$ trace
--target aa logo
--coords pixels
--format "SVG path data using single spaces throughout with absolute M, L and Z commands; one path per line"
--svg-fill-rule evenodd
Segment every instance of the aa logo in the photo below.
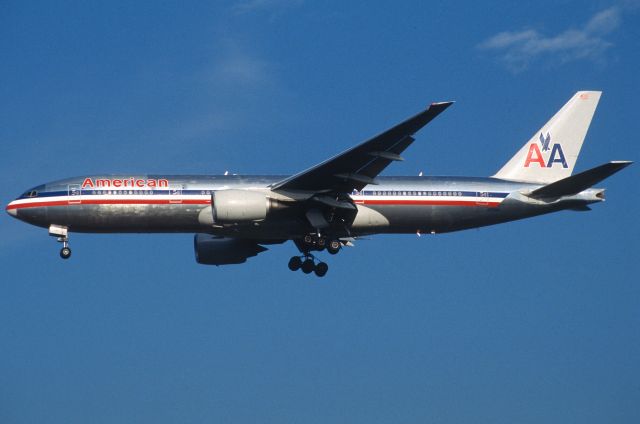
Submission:
M 537 164 L 543 168 L 551 168 L 556 163 L 560 163 L 564 169 L 568 167 L 561 144 L 556 143 L 549 147 L 551 143 L 551 137 L 549 133 L 547 133 L 546 138 L 541 132 L 540 137 L 540 146 L 536 143 L 529 144 L 529 149 L 525 160 L 524 167 L 530 167 L 531 164 Z M 543 152 L 548 152 L 550 149 L 550 153 L 546 162 Z

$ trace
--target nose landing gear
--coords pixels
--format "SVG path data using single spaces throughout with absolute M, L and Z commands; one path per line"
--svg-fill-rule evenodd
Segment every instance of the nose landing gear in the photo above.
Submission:
M 69 247 L 69 242 L 68 231 L 67 227 L 65 227 L 54 225 L 49 226 L 49 235 L 57 237 L 57 241 L 64 244 L 60 251 L 60 257 L 63 259 L 68 259 L 71 255 L 71 250 Z

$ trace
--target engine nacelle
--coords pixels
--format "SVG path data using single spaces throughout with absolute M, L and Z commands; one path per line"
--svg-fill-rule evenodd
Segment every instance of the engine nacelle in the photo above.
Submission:
M 269 209 L 270 202 L 265 193 L 256 191 L 240 190 L 222 190 L 213 192 L 212 197 L 212 210 L 214 223 L 223 224 L 239 223 L 264 220 Z
M 247 258 L 252 257 L 268 249 L 250 240 L 221 237 L 207 234 L 196 234 L 194 238 L 194 246 L 196 261 L 201 264 L 214 265 L 241 264 L 245 262 Z

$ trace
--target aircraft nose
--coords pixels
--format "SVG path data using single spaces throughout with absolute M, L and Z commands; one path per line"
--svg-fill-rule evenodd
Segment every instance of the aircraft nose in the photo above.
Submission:
M 14 217 L 17 217 L 17 210 L 15 206 L 14 202 L 10 202 L 6 207 L 6 212 L 10 215 Z

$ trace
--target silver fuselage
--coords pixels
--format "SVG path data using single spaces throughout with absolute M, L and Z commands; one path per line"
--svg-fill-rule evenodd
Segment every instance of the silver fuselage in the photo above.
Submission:
M 263 221 L 232 225 L 216 225 L 212 216 L 212 191 L 234 189 L 269 191 L 268 186 L 285 178 L 285 176 L 241 176 L 149 175 L 125 176 L 101 175 L 71 178 L 41 185 L 30 190 L 7 206 L 7 212 L 21 220 L 44 228 L 54 225 L 66 227 L 72 232 L 107 233 L 163 233 L 168 232 L 203 233 L 266 240 L 282 240 L 299 238 L 311 230 L 305 217 L 295 212 L 269 215 Z M 449 177 L 378 177 L 378 185 L 369 185 L 359 192 L 350 193 L 358 209 L 355 218 L 338 236 L 359 236 L 380 233 L 440 233 L 490 225 L 566 209 L 583 209 L 589 204 L 603 200 L 602 189 L 588 189 L 576 195 L 543 201 L 531 199 L 525 194 L 541 185 L 514 182 L 491 178 Z

